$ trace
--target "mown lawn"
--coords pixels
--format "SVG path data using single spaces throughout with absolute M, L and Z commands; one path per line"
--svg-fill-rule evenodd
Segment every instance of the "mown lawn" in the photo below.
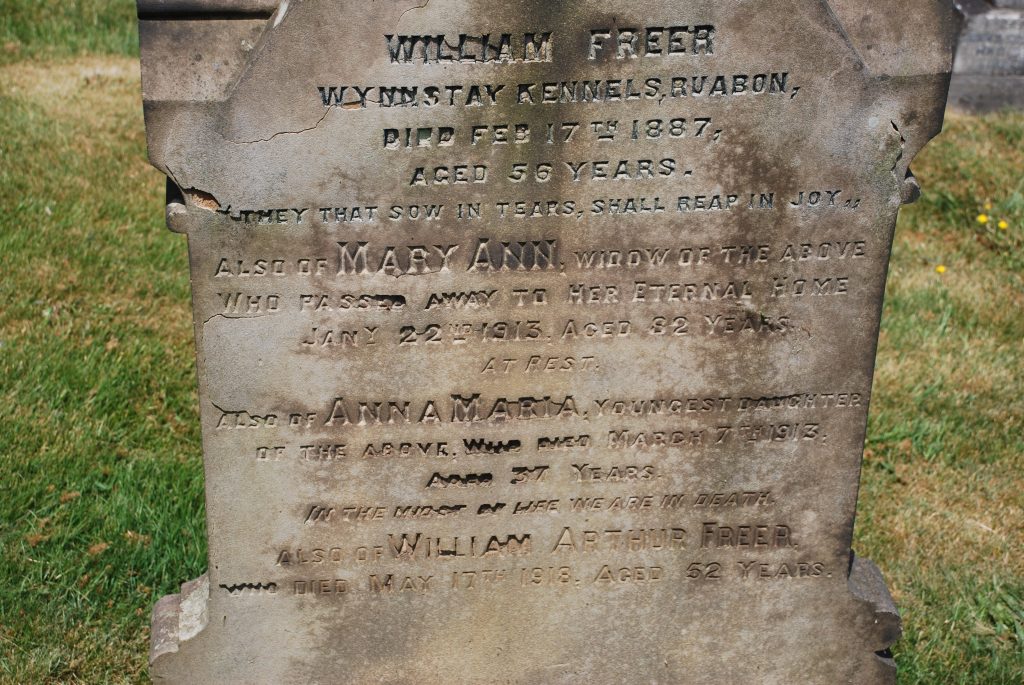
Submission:
M 0 683 L 145 683 L 149 609 L 154 599 L 204 571 L 205 552 L 200 453 L 185 241 L 163 228 L 163 180 L 146 164 L 131 1 L 0 0 L 0 469 Z M 1005 114 L 979 118 L 955 117 L 913 165 L 924 189 L 923 199 L 902 213 L 887 292 L 857 530 L 857 550 L 882 566 L 904 616 L 905 638 L 895 647 L 903 684 L 1014 684 L 1024 681 L 1024 171 L 1024 116 Z

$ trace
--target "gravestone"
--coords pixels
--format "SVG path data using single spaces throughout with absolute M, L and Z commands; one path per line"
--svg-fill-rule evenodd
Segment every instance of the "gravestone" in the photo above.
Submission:
M 150 159 L 168 178 L 167 225 L 188 236 L 205 468 L 210 570 L 153 609 L 151 675 L 165 683 L 526 684 L 579 683 L 893 683 L 898 616 L 878 568 L 850 552 L 858 482 L 887 263 L 898 208 L 918 193 L 907 165 L 942 123 L 955 21 L 947 3 L 775 0 L 699 2 L 575 1 L 182 2 L 140 0 L 143 88 Z
M 958 5 L 965 19 L 958 44 L 949 94 L 949 105 L 970 112 L 985 112 L 1007 108 L 1024 109 L 1024 0 L 966 0 Z

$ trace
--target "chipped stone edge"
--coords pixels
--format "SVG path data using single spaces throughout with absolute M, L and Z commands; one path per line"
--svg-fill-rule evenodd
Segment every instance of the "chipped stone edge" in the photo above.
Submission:
M 889 648 L 902 637 L 902 622 L 897 608 L 880 570 L 876 564 L 867 558 L 860 557 L 851 552 L 851 564 L 848 579 L 848 588 L 852 596 L 872 612 L 874 628 L 867 639 L 882 667 L 891 674 L 892 682 L 895 682 L 896 663 Z
M 149 663 L 151 668 L 161 656 L 178 652 L 181 644 L 195 637 L 206 627 L 208 620 L 208 604 L 210 589 L 208 573 L 182 585 L 180 594 L 168 595 L 163 597 L 155 604 L 152 612 Z

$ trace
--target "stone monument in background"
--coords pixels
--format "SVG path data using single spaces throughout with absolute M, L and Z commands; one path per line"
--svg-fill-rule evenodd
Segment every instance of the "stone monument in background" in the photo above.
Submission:
M 160 683 L 489 684 L 893 683 L 898 617 L 878 568 L 850 551 L 886 267 L 898 209 L 919 192 L 908 163 L 942 125 L 956 22 L 950 3 L 779 0 L 492 2 L 485 0 L 376 1 L 139 0 L 144 100 L 150 159 L 168 178 L 167 225 L 189 239 L 209 541 L 209 573 L 158 602 L 153 613 L 151 675 Z
M 957 7 L 965 19 L 957 48 L 949 96 L 949 104 L 955 108 L 972 112 L 986 112 L 1009 107 L 1024 110 L 1024 0 L 959 0 Z

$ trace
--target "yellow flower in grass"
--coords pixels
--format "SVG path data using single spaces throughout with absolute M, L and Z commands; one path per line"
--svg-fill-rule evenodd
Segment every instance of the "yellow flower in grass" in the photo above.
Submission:
M 977 222 L 984 225 L 988 223 L 989 219 L 988 215 L 983 213 L 979 214 L 976 218 Z
M 946 271 L 946 266 L 941 264 L 940 264 L 935 267 L 936 272 L 940 274 L 944 274 Z
M 986 210 L 991 210 L 992 208 L 992 203 L 990 202 L 986 202 L 983 207 Z
M 1000 220 L 997 225 L 1000 230 L 1007 230 L 1008 228 L 1008 222 L 1004 220 Z

